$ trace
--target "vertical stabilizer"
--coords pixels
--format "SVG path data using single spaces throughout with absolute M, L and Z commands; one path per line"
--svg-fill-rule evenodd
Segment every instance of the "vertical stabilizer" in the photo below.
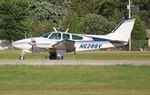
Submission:
M 133 29 L 135 21 L 135 19 L 131 19 L 127 20 L 123 20 L 125 21 L 123 22 L 114 30 L 110 33 L 104 36 L 106 37 L 106 38 L 111 40 L 118 41 L 128 42 L 129 38 L 130 40 L 131 33 Z

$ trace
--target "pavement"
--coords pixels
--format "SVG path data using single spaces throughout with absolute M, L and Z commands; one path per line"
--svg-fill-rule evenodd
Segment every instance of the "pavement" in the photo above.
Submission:
M 130 64 L 133 65 L 150 65 L 150 60 L 0 60 L 0 65 L 21 65 L 19 64 L 28 65 L 122 65 L 126 64 L 126 65 Z

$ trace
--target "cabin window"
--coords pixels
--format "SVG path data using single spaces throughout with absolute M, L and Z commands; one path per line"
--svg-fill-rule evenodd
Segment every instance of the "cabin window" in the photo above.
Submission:
M 63 34 L 63 40 L 69 40 L 70 39 L 70 35 L 68 34 Z
M 61 33 L 53 33 L 49 38 L 49 39 L 60 40 L 61 38 Z
M 83 38 L 83 37 L 75 35 L 72 35 L 72 39 L 75 40 L 82 40 Z

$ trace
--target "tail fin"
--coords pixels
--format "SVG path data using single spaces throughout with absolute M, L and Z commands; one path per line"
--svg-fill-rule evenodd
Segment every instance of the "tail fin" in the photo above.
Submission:
M 128 19 L 130 20 L 125 20 L 123 21 L 118 25 L 117 26 L 112 32 L 104 36 L 107 38 L 111 40 L 117 41 L 128 42 L 129 38 L 130 40 L 131 32 L 132 32 L 135 21 L 135 19 Z

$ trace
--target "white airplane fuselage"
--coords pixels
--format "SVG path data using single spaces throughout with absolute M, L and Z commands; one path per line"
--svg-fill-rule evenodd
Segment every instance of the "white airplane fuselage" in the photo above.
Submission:
M 62 32 L 49 32 L 40 37 L 30 38 L 19 40 L 12 43 L 12 46 L 20 49 L 27 52 L 49 52 L 56 55 L 60 56 L 64 56 L 64 52 L 74 52 L 90 50 L 101 49 L 115 47 L 123 46 L 127 44 L 129 39 L 131 35 L 131 31 L 132 31 L 134 25 L 135 19 L 130 19 L 132 20 L 124 20 L 115 30 L 110 33 L 106 35 L 88 35 L 74 34 Z
M 31 43 L 31 39 L 35 39 L 34 40 L 36 43 L 35 47 L 34 45 L 33 48 L 34 53 L 35 51 L 38 52 L 50 51 L 53 47 L 52 46 L 59 42 L 63 40 L 63 39 L 58 40 L 48 39 L 50 38 L 38 37 L 34 37 L 36 38 L 31 38 L 23 39 L 15 42 L 14 41 L 12 45 L 17 48 L 23 50 L 27 51 L 32 52 L 32 45 L 29 43 Z M 75 51 L 83 51 L 88 50 L 101 49 L 114 47 L 118 46 L 122 46 L 128 43 L 112 43 L 108 40 L 104 39 L 101 39 L 101 41 L 94 41 L 91 37 L 83 36 L 79 36 L 84 38 L 81 40 L 75 40 L 69 39 L 67 40 L 75 41 L 75 45 L 76 49 Z M 63 32 L 59 32 L 59 33 L 64 34 Z

